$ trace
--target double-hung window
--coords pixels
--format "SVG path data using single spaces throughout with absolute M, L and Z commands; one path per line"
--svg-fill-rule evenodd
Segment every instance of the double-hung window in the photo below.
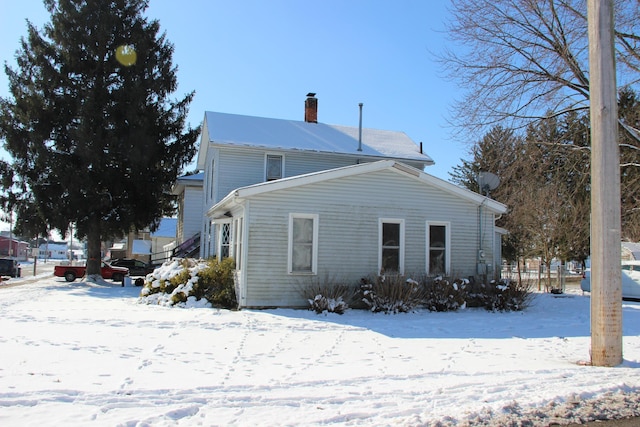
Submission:
M 379 271 L 390 272 L 404 273 L 404 219 L 379 219 Z
M 427 259 L 426 263 L 427 269 L 427 273 L 433 275 L 446 275 L 450 273 L 450 224 L 447 222 L 426 222 L 426 231 Z
M 289 273 L 310 274 L 317 274 L 318 233 L 318 214 L 297 214 L 291 213 L 289 220 L 289 234 L 288 269 Z

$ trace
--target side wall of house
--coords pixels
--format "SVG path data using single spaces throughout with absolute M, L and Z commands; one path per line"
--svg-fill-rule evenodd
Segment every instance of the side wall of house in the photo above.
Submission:
M 248 202 L 248 252 L 246 261 L 246 307 L 282 306 L 303 306 L 305 301 L 297 290 L 310 281 L 340 280 L 356 284 L 361 277 L 376 273 L 378 262 L 379 219 L 403 219 L 405 224 L 405 272 L 408 276 L 425 274 L 426 266 L 426 221 L 435 221 L 450 224 L 451 274 L 460 277 L 476 275 L 479 235 L 478 206 L 459 197 L 408 177 L 387 170 L 344 178 L 254 196 Z M 319 223 L 318 244 L 318 273 L 314 276 L 287 274 L 289 213 L 317 214 Z M 493 215 L 483 214 L 483 246 L 488 264 L 493 265 Z
M 179 244 L 190 238 L 202 230 L 201 229 L 203 218 L 202 214 L 203 210 L 203 192 L 202 187 L 194 186 L 186 186 L 184 193 L 184 203 L 185 209 L 181 232 L 182 230 L 181 240 L 177 243 Z

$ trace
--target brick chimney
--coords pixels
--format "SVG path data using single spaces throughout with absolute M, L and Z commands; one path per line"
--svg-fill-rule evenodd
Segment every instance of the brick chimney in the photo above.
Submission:
M 316 93 L 308 93 L 305 102 L 305 122 L 312 123 L 317 123 L 317 98 L 315 98 Z

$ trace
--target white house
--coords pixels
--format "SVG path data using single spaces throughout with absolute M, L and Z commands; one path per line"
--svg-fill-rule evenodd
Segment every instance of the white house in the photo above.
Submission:
M 203 171 L 200 183 L 192 186 L 193 196 L 200 190 L 200 257 L 235 257 L 237 265 L 237 287 L 240 307 L 285 306 L 301 305 L 300 297 L 294 289 L 294 283 L 307 276 L 339 275 L 343 278 L 357 278 L 385 269 L 414 274 L 444 273 L 463 277 L 495 273 L 500 261 L 498 235 L 494 225 L 495 218 L 506 211 L 504 205 L 424 173 L 425 168 L 435 162 L 403 132 L 317 123 L 317 98 L 309 93 L 305 102 L 305 121 L 295 121 L 210 112 L 205 113 L 197 161 L 198 169 Z M 199 203 L 187 200 L 187 185 L 184 180 L 176 185 L 174 193 L 182 196 L 182 227 L 187 230 L 187 218 L 193 217 Z M 193 245 L 196 236 L 189 238 L 183 233 L 184 245 Z M 306 238 L 303 246 L 297 239 Z
M 495 237 L 494 222 L 496 216 L 506 212 L 506 206 L 490 199 L 429 175 L 417 169 L 393 160 L 387 160 L 350 166 L 292 177 L 235 189 L 206 213 L 222 237 L 218 250 L 219 256 L 232 256 L 236 262 L 236 290 L 240 307 L 301 306 L 306 302 L 296 290 L 311 277 L 335 278 L 356 284 L 359 278 L 381 271 L 392 271 L 410 275 L 453 275 L 464 278 L 492 271 L 500 265 L 500 259 L 494 258 Z

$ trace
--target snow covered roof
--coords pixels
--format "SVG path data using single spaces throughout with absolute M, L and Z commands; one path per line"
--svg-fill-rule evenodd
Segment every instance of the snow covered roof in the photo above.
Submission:
M 433 160 L 427 155 L 420 152 L 420 147 L 403 132 L 363 128 L 361 150 L 359 151 L 359 128 L 318 123 L 240 115 L 206 111 L 204 120 L 198 157 L 198 168 L 203 170 L 208 144 L 244 147 L 258 147 L 276 150 L 294 150 L 341 154 L 349 154 L 362 157 L 388 158 L 422 163 L 426 166 L 434 164 Z
M 622 242 L 622 247 L 627 251 L 628 251 L 634 260 L 640 260 L 640 243 L 630 242 Z
M 179 195 L 184 191 L 185 187 L 202 187 L 204 179 L 204 174 L 205 173 L 201 172 L 196 174 L 190 175 L 185 175 L 178 177 L 171 190 L 172 195 Z

